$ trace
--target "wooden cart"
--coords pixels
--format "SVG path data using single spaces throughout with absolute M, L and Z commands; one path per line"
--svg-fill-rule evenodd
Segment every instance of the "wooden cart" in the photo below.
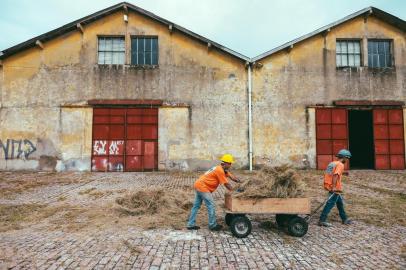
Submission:
M 247 237 L 251 232 L 252 227 L 251 222 L 246 214 L 276 214 L 276 221 L 279 227 L 287 229 L 290 235 L 298 237 L 302 237 L 307 233 L 308 227 L 308 220 L 298 215 L 305 215 L 309 216 L 311 213 L 310 198 L 276 198 L 254 199 L 244 199 L 233 197 L 230 193 L 226 193 L 225 198 L 225 205 L 226 209 L 225 222 L 229 227 L 234 236 L 241 238 Z

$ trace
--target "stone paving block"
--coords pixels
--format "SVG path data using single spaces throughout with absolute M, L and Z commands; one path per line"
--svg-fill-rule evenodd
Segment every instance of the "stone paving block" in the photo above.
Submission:
M 333 228 L 323 228 L 316 226 L 316 221 L 311 222 L 307 236 L 300 238 L 287 237 L 285 233 L 274 229 L 270 230 L 259 227 L 259 223 L 253 221 L 253 232 L 249 237 L 242 239 L 234 238 L 226 227 L 222 232 L 212 232 L 203 227 L 195 234 L 200 240 L 171 240 L 163 237 L 174 231 L 159 229 L 144 231 L 136 227 L 122 228 L 118 227 L 74 233 L 41 229 L 42 224 L 20 230 L 0 232 L 0 267 L 13 267 L 17 269 L 190 269 L 332 269 L 406 269 L 406 262 L 400 255 L 400 247 L 406 245 L 406 228 L 395 224 L 389 228 L 374 226 L 359 222 L 349 228 L 338 224 Z M 79 191 L 95 187 L 99 189 L 141 189 L 149 185 L 170 186 L 193 184 L 195 177 L 179 177 L 173 183 L 168 175 L 161 173 L 128 174 L 99 174 L 100 180 L 92 174 L 81 184 L 39 189 L 34 192 L 23 193 L 11 201 L 15 204 L 37 202 L 53 204 L 58 196 L 66 195 L 69 202 L 83 206 L 95 202 L 82 195 L 78 195 Z M 360 172 L 359 175 L 368 175 L 369 179 L 374 179 L 373 184 L 380 183 L 384 188 L 400 189 L 388 182 L 394 179 L 393 173 L 373 172 Z M 122 243 L 124 238 L 133 245 L 143 249 L 142 253 L 134 255 Z M 215 192 L 215 200 L 221 200 L 225 192 L 223 188 Z M 7 261 L 2 256 L 13 251 L 15 261 Z M 103 203 L 114 201 L 113 195 L 100 198 Z M 386 182 L 377 178 L 387 177 Z M 121 180 L 114 179 L 118 175 Z M 5 203 L 1 198 L 0 203 Z M 179 234 L 185 233 L 180 230 Z

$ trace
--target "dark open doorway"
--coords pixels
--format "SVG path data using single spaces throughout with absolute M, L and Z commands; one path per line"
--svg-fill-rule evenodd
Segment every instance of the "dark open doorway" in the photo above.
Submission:
M 350 167 L 353 169 L 374 169 L 374 154 L 373 131 L 373 116 L 371 110 L 349 110 L 348 113 L 349 137 L 349 149 L 352 154 L 352 157 L 350 163 Z

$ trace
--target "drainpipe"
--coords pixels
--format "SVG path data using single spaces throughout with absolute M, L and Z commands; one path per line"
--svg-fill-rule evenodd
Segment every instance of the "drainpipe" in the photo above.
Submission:
M 249 63 L 248 66 L 248 125 L 249 153 L 249 170 L 252 171 L 253 163 L 253 151 L 252 132 L 252 77 L 251 79 L 252 74 L 251 67 L 251 63 Z

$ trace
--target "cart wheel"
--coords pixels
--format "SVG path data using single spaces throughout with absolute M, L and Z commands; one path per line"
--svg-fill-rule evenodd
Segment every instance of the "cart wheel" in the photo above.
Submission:
M 231 222 L 234 217 L 234 215 L 230 213 L 226 213 L 225 218 L 225 222 L 229 227 L 231 223 Z
M 308 223 L 302 218 L 297 216 L 293 218 L 288 222 L 288 231 L 291 236 L 300 237 L 304 236 L 307 233 L 308 229 Z
M 252 225 L 249 219 L 245 216 L 236 216 L 234 217 L 233 217 L 231 222 L 230 225 L 231 233 L 232 231 L 233 235 L 239 238 L 244 238 L 248 236 L 251 232 L 252 228 Z
M 287 225 L 291 219 L 292 219 L 297 216 L 296 215 L 286 214 L 276 214 L 275 219 L 276 217 L 276 222 L 279 227 L 283 227 L 287 226 Z

